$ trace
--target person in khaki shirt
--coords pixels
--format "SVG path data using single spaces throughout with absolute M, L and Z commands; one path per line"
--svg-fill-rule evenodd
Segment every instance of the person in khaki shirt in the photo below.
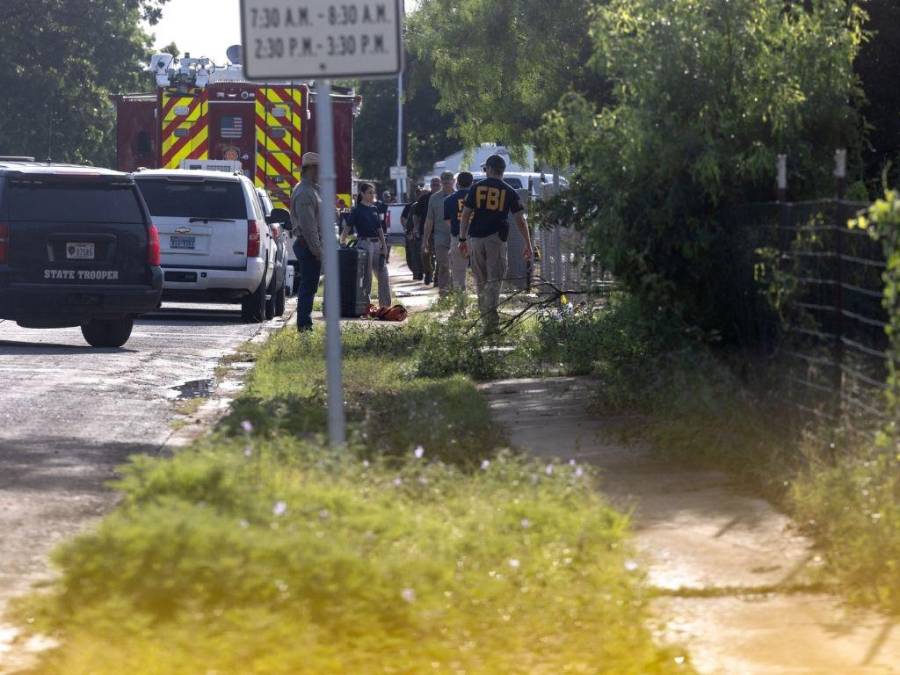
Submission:
M 433 240 L 436 269 L 437 284 L 440 295 L 446 295 L 450 290 L 450 279 L 449 252 L 451 241 L 451 233 L 444 217 L 444 201 L 454 192 L 454 174 L 449 171 L 444 171 L 440 177 L 440 183 L 441 189 L 433 194 L 429 200 L 425 225 L 425 237 L 424 241 L 429 243 Z
M 299 265 L 299 282 L 297 312 L 297 325 L 299 331 L 313 330 L 311 314 L 321 274 L 322 256 L 323 250 L 319 220 L 321 201 L 318 184 L 318 174 L 319 158 L 317 153 L 309 152 L 301 157 L 301 180 L 294 188 L 291 195 L 291 215 L 294 228 L 293 232 L 296 238 L 293 247 Z

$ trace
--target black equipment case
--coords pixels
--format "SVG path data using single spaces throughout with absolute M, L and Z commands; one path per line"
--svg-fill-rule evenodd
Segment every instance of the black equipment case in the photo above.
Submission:
M 355 318 L 368 314 L 369 300 L 364 291 L 365 276 L 368 271 L 368 251 L 354 247 L 346 248 L 341 247 L 338 252 L 338 265 L 340 284 L 340 316 L 346 318 Z

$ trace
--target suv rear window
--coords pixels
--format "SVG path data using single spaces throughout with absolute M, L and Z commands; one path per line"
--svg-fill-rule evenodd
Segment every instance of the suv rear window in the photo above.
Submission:
M 204 181 L 187 181 L 183 182 L 153 179 L 138 179 L 137 181 L 152 216 L 167 217 L 244 220 L 248 218 L 243 189 L 239 182 L 214 180 Z
M 56 183 L 23 181 L 10 181 L 6 195 L 10 220 L 19 221 L 105 223 L 144 223 L 144 216 L 134 186 L 129 184 L 95 184 L 75 185 L 65 182 Z

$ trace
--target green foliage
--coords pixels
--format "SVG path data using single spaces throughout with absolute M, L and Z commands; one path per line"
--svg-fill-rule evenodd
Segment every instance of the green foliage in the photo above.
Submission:
M 435 161 L 457 150 L 458 146 L 453 130 L 453 116 L 437 111 L 438 94 L 431 81 L 433 71 L 431 62 L 420 59 L 413 53 L 407 53 L 404 74 L 404 158 L 411 177 L 419 176 L 429 171 Z M 389 167 L 396 162 L 397 116 L 397 82 L 393 79 L 361 81 L 359 91 L 363 98 L 361 113 L 354 122 L 354 161 L 360 176 L 378 181 L 394 191 L 388 179 Z
M 108 97 L 112 93 L 137 89 L 142 81 L 142 66 L 149 54 L 150 39 L 140 26 L 141 17 L 153 24 L 160 18 L 163 0 L 3 0 L 3 30 L 0 34 L 0 53 L 4 66 L 0 72 L 0 90 L 4 91 L 0 117 L 0 154 L 32 155 L 40 159 L 112 165 L 115 156 L 114 111 Z
M 397 457 L 406 455 L 419 445 L 427 447 L 431 456 L 461 466 L 477 465 L 503 442 L 501 433 L 491 422 L 482 398 L 470 381 L 460 378 L 436 379 L 451 372 L 432 373 L 413 379 L 408 374 L 412 357 L 428 329 L 418 320 L 401 326 L 358 324 L 345 326 L 343 332 L 345 408 L 351 437 L 371 453 Z M 327 431 L 327 417 L 323 334 L 298 335 L 292 330 L 274 335 L 260 355 L 243 395 L 234 403 L 222 426 L 230 436 L 243 435 L 242 421 L 252 422 L 254 436 L 269 438 L 285 435 L 313 438 Z
M 851 221 L 850 225 L 869 230 L 872 236 L 882 242 L 885 258 L 887 264 L 883 277 L 885 286 L 883 302 L 889 321 L 886 331 L 890 340 L 890 348 L 888 358 L 889 378 L 888 401 L 889 411 L 895 421 L 887 432 L 900 441 L 900 430 L 896 421 L 900 416 L 900 194 L 895 190 L 887 190 L 884 198 L 876 201 L 868 210 L 868 215 Z
M 665 306 L 692 323 L 731 337 L 735 320 L 731 280 L 741 263 L 739 242 L 732 241 L 733 228 L 722 215 L 729 206 L 772 198 L 776 153 L 789 154 L 790 182 L 795 197 L 830 193 L 832 154 L 836 147 L 859 147 L 859 123 L 853 104 L 859 93 L 852 65 L 862 40 L 862 14 L 853 3 L 831 0 L 791 4 L 778 0 L 735 0 L 724 4 L 715 0 L 614 0 L 598 10 L 592 33 L 596 41 L 594 64 L 614 85 L 614 105 L 592 111 L 588 99 L 567 96 L 558 112 L 547 114 L 543 134 L 572 147 L 559 151 L 575 158 L 577 175 L 556 216 L 588 230 L 593 247 L 620 281 L 649 305 Z
M 420 57 L 433 63 L 435 84 L 440 92 L 440 108 L 455 115 L 459 137 L 469 146 L 496 140 L 515 146 L 538 140 L 535 134 L 544 113 L 554 107 L 563 94 L 572 90 L 599 101 L 607 90 L 603 81 L 587 65 L 592 50 L 589 20 L 597 4 L 596 0 L 565 0 L 553 3 L 536 3 L 529 0 L 464 0 L 450 4 L 436 0 L 424 0 L 409 20 L 409 44 Z
M 854 447 L 822 450 L 810 439 L 805 443 L 810 466 L 792 483 L 790 496 L 792 506 L 800 523 L 806 524 L 822 547 L 830 567 L 840 579 L 842 589 L 854 600 L 876 605 L 894 614 L 900 614 L 900 481 L 900 446 L 891 447 L 885 437 L 879 447 L 867 448 Z M 839 458 L 835 463 L 831 459 L 837 451 Z
M 19 616 L 61 638 L 61 646 L 44 658 L 40 673 L 229 673 L 522 672 L 661 673 L 690 671 L 672 651 L 656 648 L 644 626 L 648 616 L 641 575 L 628 569 L 627 519 L 609 508 L 597 492 L 591 471 L 566 465 L 546 467 L 497 450 L 500 438 L 491 432 L 487 404 L 464 378 L 411 380 L 413 349 L 429 326 L 407 324 L 396 327 L 365 326 L 347 329 L 344 339 L 347 395 L 351 410 L 386 400 L 398 408 L 391 421 L 419 429 L 424 449 L 419 453 L 402 443 L 388 448 L 380 424 L 368 425 L 351 448 L 331 451 L 314 440 L 299 439 L 280 419 L 267 427 L 260 413 L 253 431 L 228 429 L 170 458 L 136 458 L 123 472 L 120 507 L 97 527 L 60 548 L 54 557 L 61 573 L 48 590 L 19 605 Z M 241 409 L 245 414 L 274 400 L 309 396 L 321 384 L 322 338 L 283 330 L 261 352 Z M 444 462 L 451 438 L 464 439 L 477 434 L 485 462 L 461 467 Z

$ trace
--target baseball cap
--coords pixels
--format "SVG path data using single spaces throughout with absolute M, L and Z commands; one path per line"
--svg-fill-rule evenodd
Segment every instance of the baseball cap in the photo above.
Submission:
M 319 166 L 319 155 L 315 152 L 307 152 L 302 155 L 301 160 L 301 168 L 304 168 L 308 166 Z
M 500 172 L 504 172 L 506 168 L 506 161 L 499 155 L 495 154 L 488 157 L 483 164 L 483 168 L 488 167 Z

